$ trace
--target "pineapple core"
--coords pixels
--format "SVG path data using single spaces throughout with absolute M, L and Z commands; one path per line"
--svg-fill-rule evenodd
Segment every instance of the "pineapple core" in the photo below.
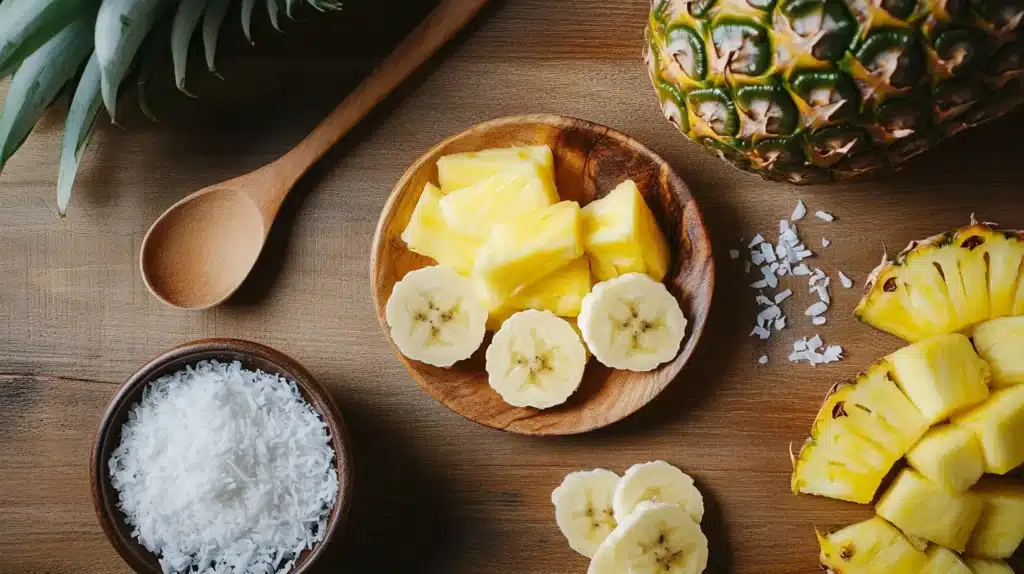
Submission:
M 667 273 L 669 260 L 667 243 L 642 195 L 633 180 L 626 180 L 601 199 L 591 202 L 583 208 L 584 238 L 587 254 L 591 260 L 591 269 L 597 281 L 604 281 L 631 272 L 646 273 L 657 281 L 662 281 Z
M 931 481 L 912 469 L 904 469 L 876 505 L 876 513 L 907 533 L 961 552 L 965 550 L 970 535 L 980 518 L 983 507 L 981 500 L 970 493 L 955 493 Z
M 541 176 L 554 185 L 554 165 L 552 151 L 546 144 L 537 146 L 501 148 L 454 154 L 441 157 L 437 160 L 438 177 L 441 187 L 446 193 L 458 189 L 472 185 L 512 168 L 535 166 L 540 169 Z
M 968 338 L 960 334 L 953 333 L 934 336 L 903 348 L 888 357 L 893 366 L 893 375 L 896 382 L 931 424 L 944 420 L 951 415 L 981 402 L 988 397 L 990 373 L 988 366 L 975 352 Z
M 995 474 L 1004 474 L 1024 463 L 1024 385 L 1017 385 L 996 392 L 985 402 L 968 412 L 954 419 L 954 423 L 972 429 L 980 440 L 984 454 L 986 471 Z
M 437 263 L 451 267 L 464 276 L 472 271 L 476 249 L 481 245 L 476 239 L 454 230 L 445 221 L 438 203 L 442 197 L 441 190 L 429 182 L 423 190 L 411 216 L 410 221 L 401 236 L 411 251 L 434 259 Z
M 973 556 L 998 559 L 1010 558 L 1024 539 L 1024 485 L 1017 480 L 1006 480 L 987 477 L 972 491 L 983 501 L 984 507 L 981 519 L 972 534 L 967 546 L 967 553 Z
M 971 570 L 961 559 L 956 553 L 942 546 L 932 545 L 927 549 L 928 562 L 919 574 L 973 574 Z
M 970 429 L 956 425 L 943 425 L 932 428 L 907 454 L 907 462 L 925 477 L 955 492 L 965 491 L 980 479 L 985 469 L 984 456 L 981 443 Z
M 915 548 L 899 530 L 881 518 L 876 517 L 848 526 L 827 536 L 817 535 L 821 550 L 820 559 L 822 565 L 840 574 L 879 573 L 893 574 L 898 573 L 919 574 L 926 563 L 928 559 L 924 552 Z
M 998 318 L 978 325 L 973 332 L 974 345 L 981 357 L 990 365 L 992 372 L 992 383 L 994 387 L 1004 387 L 1024 383 L 1024 316 Z
M 449 192 L 440 199 L 439 204 L 446 221 L 455 230 L 483 241 L 488 239 L 495 225 L 551 205 L 559 200 L 553 181 L 543 175 L 540 169 L 532 164 L 508 169 L 500 173 L 466 187 Z

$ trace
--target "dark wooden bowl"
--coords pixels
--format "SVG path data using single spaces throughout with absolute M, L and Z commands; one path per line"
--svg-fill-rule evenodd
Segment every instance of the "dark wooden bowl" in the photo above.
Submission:
M 579 119 L 550 115 L 531 115 L 503 118 L 479 124 L 438 144 L 415 162 L 396 185 L 380 216 L 371 255 L 372 290 L 379 320 L 386 333 L 385 306 L 395 283 L 410 271 L 436 263 L 408 250 L 400 236 L 427 181 L 437 182 L 436 160 L 443 155 L 499 147 L 546 144 L 554 151 L 556 180 L 560 197 L 585 204 L 604 195 L 624 179 L 632 178 L 644 195 L 670 245 L 674 260 L 665 282 L 680 304 L 689 323 L 681 352 L 674 360 L 646 373 L 613 370 L 590 360 L 579 389 L 565 404 L 546 410 L 508 406 L 488 385 L 482 348 L 471 358 L 446 370 L 408 359 L 392 344 L 392 348 L 419 385 L 431 396 L 460 415 L 487 426 L 523 434 L 556 435 L 583 433 L 621 420 L 652 400 L 678 375 L 696 347 L 710 309 L 714 279 L 714 269 L 709 238 L 696 203 L 684 183 L 663 159 L 635 140 L 613 129 Z
M 239 361 L 244 368 L 280 375 L 295 381 L 301 394 L 327 425 L 331 436 L 339 482 L 336 503 L 330 514 L 323 541 L 300 554 L 292 573 L 298 574 L 309 570 L 344 523 L 351 503 L 353 469 L 348 434 L 342 418 L 329 393 L 299 363 L 280 352 L 258 343 L 234 339 L 205 339 L 187 343 L 169 350 L 146 363 L 123 384 L 107 408 L 99 427 L 90 463 L 91 487 L 95 509 L 104 532 L 122 558 L 138 573 L 162 573 L 156 557 L 130 535 L 131 530 L 117 506 L 118 497 L 109 480 L 108 462 L 112 452 L 120 443 L 122 427 L 132 406 L 138 402 L 145 387 L 154 380 L 202 360 Z

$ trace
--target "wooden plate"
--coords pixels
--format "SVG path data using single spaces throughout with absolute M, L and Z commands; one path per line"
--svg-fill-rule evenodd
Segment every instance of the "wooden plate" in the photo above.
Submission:
M 666 284 L 678 299 L 689 322 L 682 350 L 676 359 L 653 371 L 642 373 L 612 370 L 591 359 L 579 389 L 565 404 L 546 410 L 508 406 L 489 386 L 484 368 L 484 345 L 473 357 L 446 370 L 403 357 L 392 341 L 392 348 L 421 387 L 435 399 L 462 416 L 491 427 L 524 434 L 559 435 L 585 432 L 619 421 L 649 402 L 675 378 L 696 347 L 710 308 L 715 274 L 710 242 L 695 201 L 682 181 L 664 160 L 633 139 L 607 127 L 577 119 L 551 115 L 530 115 L 497 119 L 473 127 L 438 144 L 415 162 L 400 179 L 383 209 L 374 238 L 371 266 L 373 294 L 380 323 L 388 333 L 384 310 L 395 283 L 411 270 L 436 263 L 408 250 L 400 236 L 427 181 L 437 183 L 436 160 L 443 155 L 499 147 L 548 144 L 555 155 L 556 181 L 560 197 L 585 203 L 603 196 L 621 181 L 632 178 L 643 193 L 669 243 L 674 258 Z
M 202 360 L 239 361 L 244 368 L 276 374 L 295 381 L 301 394 L 328 426 L 335 455 L 334 463 L 339 481 L 335 505 L 329 516 L 323 540 L 300 555 L 290 574 L 298 574 L 309 570 L 344 523 L 351 503 L 352 479 L 354 471 L 346 426 L 329 393 L 296 361 L 276 350 L 254 342 L 234 339 L 205 339 L 184 344 L 168 351 L 145 364 L 122 385 L 106 410 L 98 431 L 90 463 L 91 487 L 95 510 L 105 534 L 125 562 L 137 572 L 159 574 L 162 570 L 156 557 L 133 537 L 121 511 L 117 508 L 118 496 L 110 483 L 108 464 L 112 451 L 120 444 L 122 427 L 127 420 L 131 407 L 139 401 L 146 386 L 161 376 L 175 372 Z

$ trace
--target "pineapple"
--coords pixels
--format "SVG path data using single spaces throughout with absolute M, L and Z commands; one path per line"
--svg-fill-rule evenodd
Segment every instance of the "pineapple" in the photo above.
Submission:
M 972 556 L 1000 559 L 1010 558 L 1024 539 L 1024 486 L 1017 480 L 1006 480 L 988 476 L 972 491 L 983 501 L 984 507 L 980 521 L 972 534 L 967 546 L 967 553 Z
M 579 314 L 583 297 L 589 293 L 592 286 L 589 262 L 586 257 L 580 257 L 554 272 L 527 286 L 504 301 L 499 308 L 490 314 L 498 319 L 498 324 L 513 313 L 528 309 L 548 310 L 557 315 L 569 318 L 575 317 Z
M 803 184 L 848 177 L 901 162 L 962 129 L 1003 114 L 1024 99 L 1019 72 L 1024 66 L 1019 26 L 1024 7 L 1019 0 L 975 0 L 971 2 L 920 2 L 888 0 L 654 0 L 649 14 L 644 55 L 664 116 L 687 136 L 705 147 L 710 153 L 765 178 Z
M 966 562 L 968 566 L 974 574 L 1014 574 L 1014 571 L 1007 563 L 1000 560 L 991 560 L 976 558 L 967 558 Z
M 1016 385 L 993 393 L 987 401 L 954 419 L 954 423 L 972 429 L 979 438 L 984 453 L 986 473 L 1003 474 L 1024 463 L 1024 385 Z
M 851 384 L 839 385 L 829 393 L 813 424 L 810 437 L 795 459 L 792 486 L 794 493 L 813 494 L 861 503 L 870 503 L 883 479 L 893 466 L 928 429 L 929 422 L 890 378 L 890 364 L 884 360 L 872 366 Z
M 928 561 L 924 568 L 921 570 L 921 574 L 973 574 L 971 570 L 956 553 L 942 546 L 932 545 L 927 550 Z
M 439 202 L 442 196 L 441 190 L 429 182 L 421 194 L 410 218 L 410 222 L 402 233 L 401 237 L 411 251 L 432 258 L 440 264 L 451 267 L 462 274 L 467 275 L 472 272 L 476 250 L 480 247 L 480 242 L 474 238 L 454 230 L 446 222 L 440 209 Z
M 829 569 L 836 574 L 920 574 L 928 559 L 924 552 L 914 547 L 899 530 L 881 518 L 875 517 L 868 520 L 848 526 L 827 536 L 818 535 L 818 541 L 821 549 L 820 558 L 822 566 Z
M 990 366 L 992 373 L 992 385 L 997 388 L 1024 383 L 1024 316 L 1018 317 L 1004 317 L 991 320 L 976 326 L 973 332 L 973 342 L 978 353 Z
M 979 498 L 970 493 L 955 493 L 931 481 L 912 469 L 903 469 L 876 505 L 876 513 L 903 531 L 960 552 L 964 551 L 970 535 L 981 516 L 983 505 Z
M 988 382 L 990 375 L 988 367 L 977 355 L 966 336 L 958 334 L 937 335 L 901 349 L 888 357 L 892 365 L 894 380 L 930 423 L 942 421 L 954 413 L 968 408 L 985 400 L 989 396 Z
M 535 212 L 524 215 L 508 223 L 496 225 L 489 239 L 478 251 L 473 274 L 481 283 L 484 296 L 489 303 L 488 308 L 496 308 L 500 303 L 527 286 L 541 279 L 583 256 L 580 208 L 576 202 L 564 201 Z
M 954 492 L 963 492 L 975 484 L 981 477 L 985 470 L 984 455 L 980 442 L 970 429 L 956 425 L 948 425 L 935 426 L 906 454 L 907 462 L 925 477 Z
M 454 154 L 441 157 L 437 162 L 438 178 L 442 189 L 447 192 L 472 185 L 509 169 L 524 165 L 533 165 L 539 168 L 544 180 L 555 182 L 553 153 L 548 145 L 538 146 L 500 148 Z
M 1024 241 L 1018 232 L 1003 232 L 982 224 L 973 224 L 966 227 L 919 241 L 914 241 L 891 262 L 884 261 L 869 277 L 865 294 L 855 310 L 856 317 L 865 323 L 913 342 L 935 334 L 963 331 L 976 324 L 997 317 L 1024 314 L 1024 281 L 1020 280 L 1024 251 Z
M 667 274 L 669 262 L 668 246 L 656 221 L 635 183 L 631 180 L 625 180 L 604 197 L 590 203 L 583 208 L 584 238 L 586 251 L 591 260 L 592 273 L 597 281 L 604 281 L 630 272 L 645 273 L 660 282 Z
M 553 180 L 547 178 L 539 167 L 530 163 L 513 167 L 466 187 L 448 192 L 439 200 L 440 208 L 447 222 L 453 229 L 482 241 L 487 241 L 497 224 L 554 204 L 559 200 Z

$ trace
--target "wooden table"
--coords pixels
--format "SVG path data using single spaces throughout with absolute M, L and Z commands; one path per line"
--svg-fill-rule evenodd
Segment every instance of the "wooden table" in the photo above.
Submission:
M 210 312 L 184 312 L 165 307 L 145 291 L 136 264 L 140 241 L 153 218 L 185 193 L 257 167 L 288 149 L 329 109 L 402 31 L 387 9 L 352 1 L 349 15 L 359 26 L 340 16 L 289 25 L 290 34 L 281 38 L 261 24 L 255 51 L 243 46 L 234 25 L 224 41 L 223 83 L 194 68 L 193 88 L 203 96 L 194 101 L 173 91 L 164 67 L 152 97 L 165 122 L 156 125 L 138 116 L 129 94 L 121 129 L 104 124 L 87 155 L 68 220 L 56 218 L 54 189 L 63 112 L 50 112 L 0 180 L 0 572 L 122 572 L 127 569 L 107 543 L 93 514 L 86 465 L 99 416 L 120 382 L 146 359 L 179 342 L 207 336 L 243 337 L 269 344 L 296 357 L 333 390 L 351 427 L 357 459 L 356 502 L 349 527 L 336 542 L 328 572 L 396 572 L 559 574 L 586 572 L 587 562 L 570 550 L 555 526 L 549 492 L 572 470 L 602 466 L 621 472 L 634 462 L 665 458 L 695 476 L 708 501 L 709 573 L 784 574 L 818 572 L 813 526 L 832 527 L 868 517 L 870 508 L 789 494 L 789 446 L 802 440 L 826 390 L 900 343 L 857 322 L 850 316 L 860 291 L 835 288 L 828 324 L 814 329 L 800 312 L 811 301 L 803 288 L 786 304 L 792 326 L 766 344 L 747 336 L 753 323 L 753 292 L 729 250 L 760 231 L 771 233 L 799 199 L 839 217 L 830 224 L 811 219 L 800 230 L 815 247 L 823 235 L 834 241 L 815 262 L 832 275 L 839 269 L 861 282 L 887 248 L 965 223 L 971 214 L 1012 227 L 1024 225 L 1022 113 L 960 136 L 891 175 L 828 187 L 798 188 L 764 182 L 705 155 L 661 118 L 639 53 L 648 0 L 583 1 L 511 0 L 494 4 L 474 26 L 358 129 L 299 185 L 254 277 L 230 303 Z M 379 209 L 404 168 L 433 143 L 478 121 L 529 111 L 573 115 L 612 126 L 645 142 L 673 164 L 698 198 L 714 239 L 720 277 L 709 327 L 692 362 L 661 397 L 624 422 L 586 436 L 530 439 L 480 427 L 444 409 L 419 390 L 392 354 L 374 314 L 369 287 L 369 248 Z M 815 368 L 786 361 L 792 339 L 816 333 L 847 350 L 842 363 Z M 411 23 L 425 10 L 404 8 Z

